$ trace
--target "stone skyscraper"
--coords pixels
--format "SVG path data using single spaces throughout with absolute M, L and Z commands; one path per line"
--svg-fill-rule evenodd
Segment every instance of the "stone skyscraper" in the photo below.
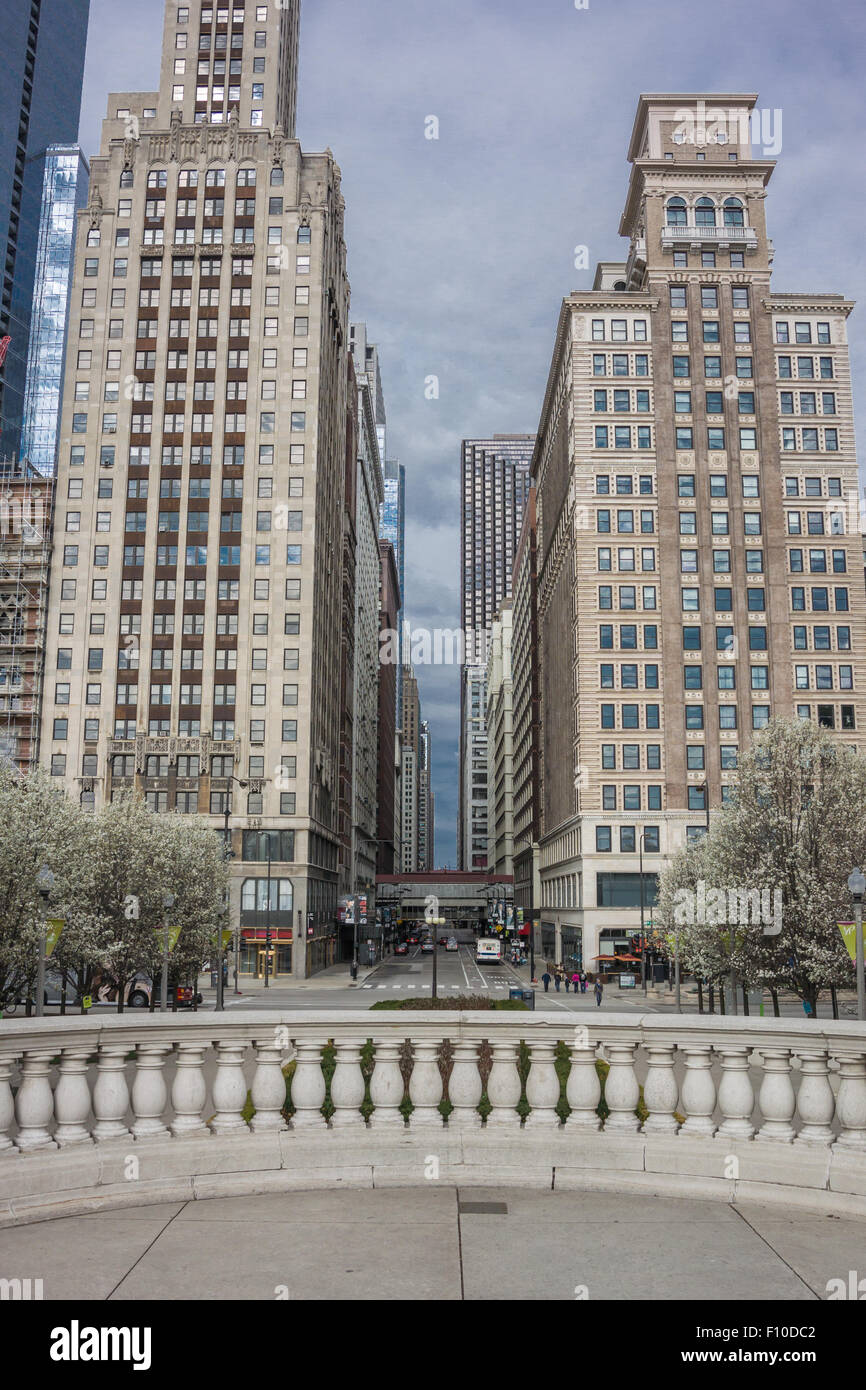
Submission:
M 67 790 L 88 805 L 136 785 L 155 811 L 201 812 L 229 831 L 233 859 L 231 922 L 242 927 L 241 969 L 261 972 L 266 915 L 276 943 L 276 972 L 312 973 L 329 960 L 336 911 L 341 618 L 341 541 L 345 477 L 348 301 L 340 172 L 331 153 L 305 154 L 294 137 L 299 17 L 298 4 L 171 2 L 166 8 L 159 91 L 111 95 L 99 155 L 92 159 L 89 205 L 79 217 L 60 449 L 41 755 Z
M 628 260 L 600 265 L 592 291 L 572 293 L 563 303 L 533 464 L 538 496 L 538 611 L 541 687 L 541 913 L 544 948 L 594 967 L 597 954 L 615 954 L 640 926 L 640 861 L 652 876 L 668 853 L 704 833 L 709 816 L 729 795 L 740 749 L 775 716 L 812 719 L 862 751 L 866 737 L 866 618 L 846 321 L 853 305 L 839 293 L 778 291 L 771 287 L 772 244 L 766 231 L 767 189 L 775 162 L 752 149 L 748 129 L 755 96 L 641 96 L 629 151 L 632 171 L 620 232 L 629 239 Z
M 511 597 L 512 572 L 530 481 L 530 471 L 535 435 L 500 435 L 491 438 L 463 440 L 461 452 L 461 620 L 466 639 L 466 661 L 461 673 L 457 852 L 459 868 L 484 870 L 488 865 L 487 786 L 487 748 L 485 726 L 487 645 L 492 625 L 502 601 Z

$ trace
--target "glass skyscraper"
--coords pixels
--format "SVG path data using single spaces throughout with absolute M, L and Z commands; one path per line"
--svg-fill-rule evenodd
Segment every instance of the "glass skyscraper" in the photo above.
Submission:
M 0 271 L 0 339 L 9 338 L 8 349 L 0 374 L 0 457 L 18 458 L 20 451 L 26 373 L 37 258 L 46 153 L 49 147 L 77 141 L 90 0 L 0 0 Z
M 27 362 L 20 452 L 41 474 L 50 475 L 54 472 L 61 400 L 76 214 L 86 201 L 88 181 L 88 167 L 78 146 L 53 145 L 46 150 L 28 357 Z

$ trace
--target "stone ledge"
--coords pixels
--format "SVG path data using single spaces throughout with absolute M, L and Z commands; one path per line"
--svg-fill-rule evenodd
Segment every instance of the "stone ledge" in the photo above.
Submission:
M 532 1132 L 449 1131 L 445 1126 L 388 1135 L 367 1130 L 309 1130 L 109 1144 L 20 1156 L 0 1164 L 0 1226 L 161 1202 L 269 1192 L 376 1187 L 423 1187 L 435 1182 L 456 1185 L 599 1191 L 705 1198 L 732 1203 L 752 1202 L 826 1214 L 866 1217 L 866 1160 L 858 1151 L 796 1150 L 790 1145 L 756 1145 L 752 1142 L 575 1133 L 563 1128 Z M 123 1181 L 124 1165 L 131 1155 L 141 1163 L 137 1180 Z M 739 1178 L 725 1178 L 724 1161 L 731 1154 L 739 1160 Z

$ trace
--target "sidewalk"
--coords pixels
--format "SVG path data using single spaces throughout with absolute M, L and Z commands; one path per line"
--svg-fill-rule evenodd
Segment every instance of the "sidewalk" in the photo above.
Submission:
M 303 989 L 344 989 L 351 986 L 350 963 L 340 962 L 306 979 L 299 979 L 293 975 L 281 975 L 271 980 L 266 992 L 264 979 L 242 974 L 238 978 L 238 987 L 241 996 L 274 995 L 275 1003 L 283 1002 L 286 996 Z M 199 976 L 198 989 L 207 999 L 215 994 L 215 990 L 210 984 L 210 972 L 204 972 Z M 359 968 L 356 985 L 360 987 L 378 966 Z M 234 997 L 234 977 L 230 969 L 225 991 L 226 1003 Z
M 830 1279 L 862 1266 L 864 1222 L 792 1213 L 788 1218 L 778 1208 L 608 1192 L 441 1186 L 431 1182 L 426 1188 L 298 1191 L 142 1206 L 4 1229 L 5 1274 L 18 1270 L 43 1276 L 45 1300 L 212 1300 L 241 1298 L 273 1303 L 275 1296 L 301 1300 L 493 1300 L 574 1301 L 577 1295 L 594 1300 L 782 1300 L 815 1301 L 827 1298 Z

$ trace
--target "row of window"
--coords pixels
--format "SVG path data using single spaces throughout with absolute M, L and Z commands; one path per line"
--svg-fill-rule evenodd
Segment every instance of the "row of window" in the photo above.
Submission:
M 211 468 L 212 464 L 212 446 L 207 444 L 184 447 L 180 445 L 162 445 L 160 459 L 162 468 L 181 468 L 187 461 L 191 467 Z M 151 463 L 151 449 L 149 445 L 134 445 L 128 449 L 128 463 L 130 468 L 149 468 Z M 245 460 L 245 446 L 241 444 L 223 446 L 222 461 L 223 467 L 243 468 Z M 291 444 L 289 448 L 288 461 L 291 467 L 303 467 L 305 460 L 305 444 Z M 260 467 L 272 467 L 274 462 L 274 445 L 260 443 L 258 447 L 258 463 Z M 71 445 L 69 463 L 72 468 L 84 467 L 86 459 L 85 445 Z M 114 466 L 116 451 L 114 445 L 102 445 L 100 449 L 100 463 L 104 466 Z M 225 487 L 232 480 L 224 480 Z
M 218 563 L 220 567 L 238 567 L 241 562 L 241 546 L 221 545 L 218 549 Z M 208 564 L 208 548 L 204 546 L 186 546 L 184 554 L 185 567 L 202 567 Z M 126 545 L 123 549 L 123 567 L 143 568 L 145 562 L 145 546 Z M 155 560 L 157 567 L 177 567 L 179 546 L 157 546 Z M 271 561 L 271 545 L 261 544 L 253 547 L 253 560 L 255 565 L 269 565 Z M 287 544 L 285 564 L 294 566 L 302 564 L 302 546 L 298 544 Z M 77 556 L 67 559 L 66 550 L 77 551 L 77 547 L 64 547 L 64 565 L 77 565 Z M 94 554 L 94 567 L 105 567 L 108 563 L 108 558 Z M 95 551 L 107 551 L 108 547 L 95 547 Z
M 701 341 L 705 344 L 721 344 L 721 320 L 706 319 L 701 321 Z M 690 342 L 689 323 L 687 319 L 671 319 L 671 343 L 685 343 Z M 750 344 L 752 341 L 750 321 L 743 319 L 733 321 L 733 343 L 738 344 Z
M 632 854 L 637 852 L 638 833 L 635 826 L 621 825 L 619 829 L 619 846 L 621 854 Z M 659 827 L 648 825 L 642 827 L 639 833 L 644 853 L 658 853 L 660 848 Z M 609 826 L 596 826 L 596 851 L 600 853 L 610 853 L 613 847 L 613 829 Z
M 148 724 L 148 735 L 152 737 L 164 737 L 176 732 L 179 737 L 201 737 L 201 719 L 185 717 L 177 720 L 173 727 L 173 719 L 150 716 Z M 233 718 L 218 717 L 206 726 L 211 729 L 213 738 L 218 741 L 231 741 L 235 739 L 236 724 Z M 118 739 L 134 739 L 139 722 L 133 717 L 119 717 L 114 720 L 114 737 Z M 266 724 L 265 719 L 252 719 L 249 723 L 249 741 L 252 746 L 257 746 L 265 744 Z M 283 719 L 281 723 L 281 742 L 297 742 L 297 719 Z
M 661 770 L 661 744 L 625 744 L 619 745 L 607 743 L 602 745 L 601 756 L 601 768 L 606 771 L 640 771 L 643 766 L 647 771 Z M 686 749 L 688 770 L 703 770 L 705 766 L 705 746 L 697 744 L 687 744 Z M 722 771 L 732 771 L 737 769 L 737 747 L 731 743 L 720 746 L 720 766 Z
M 693 287 L 699 292 L 699 302 L 702 309 L 718 309 L 720 305 L 720 286 L 712 284 Z M 676 309 L 687 309 L 689 286 L 684 284 L 669 284 L 669 297 L 670 307 Z M 733 309 L 750 309 L 750 288 L 746 285 L 731 284 L 730 288 L 731 294 L 731 304 Z
M 177 595 L 177 581 L 173 578 L 154 580 L 154 600 L 159 601 L 173 601 Z M 143 579 L 122 579 L 120 598 L 124 601 L 141 601 L 143 597 Z M 219 601 L 239 599 L 239 580 L 218 580 L 218 597 Z M 184 598 L 194 600 L 205 598 L 205 580 L 187 580 L 184 585 Z M 291 601 L 301 600 L 301 579 L 285 579 L 285 599 Z M 107 579 L 93 578 L 90 597 L 95 601 L 107 600 Z M 65 578 L 61 582 L 61 601 L 75 601 L 77 592 L 77 580 Z M 270 580 L 256 578 L 254 582 L 254 599 L 259 602 L 270 598 Z M 254 615 L 254 623 L 259 615 Z

